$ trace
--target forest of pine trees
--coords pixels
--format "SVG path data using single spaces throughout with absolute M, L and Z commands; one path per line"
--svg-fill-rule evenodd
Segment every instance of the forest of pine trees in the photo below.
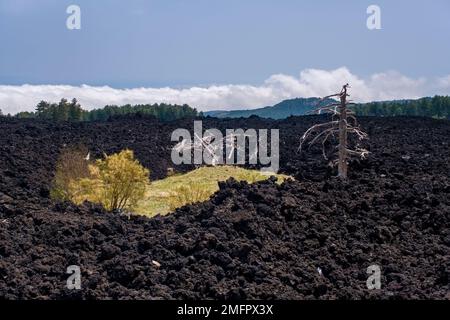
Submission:
M 410 116 L 420 116 L 450 119 L 450 96 L 435 96 L 433 97 L 427 97 L 415 100 L 405 100 L 381 102 L 374 102 L 363 104 L 358 104 L 352 108 L 358 116 L 399 116 L 403 115 Z
M 63 99 L 58 103 L 50 103 L 42 100 L 36 107 L 35 112 L 20 112 L 15 116 L 19 118 L 32 118 L 47 119 L 55 121 L 102 121 L 113 117 L 132 114 L 151 115 L 162 121 L 174 120 L 182 118 L 188 118 L 203 115 L 195 109 L 187 105 L 155 104 L 125 105 L 121 106 L 109 105 L 102 108 L 89 111 L 83 109 L 75 98 L 70 101 Z M 450 96 L 435 96 L 433 97 L 427 97 L 415 100 L 402 100 L 379 102 L 373 102 L 355 105 L 353 108 L 357 116 L 421 116 L 443 119 L 450 119 Z
M 102 121 L 114 117 L 133 114 L 148 115 L 155 116 L 158 120 L 166 121 L 189 117 L 194 117 L 199 115 L 196 109 L 187 105 L 155 104 L 130 105 L 116 106 L 106 106 L 101 109 L 96 109 L 89 111 L 83 109 L 75 98 L 70 103 L 67 99 L 63 99 L 58 103 L 49 103 L 45 101 L 39 102 L 34 112 L 20 112 L 15 116 L 19 118 L 31 118 L 46 119 L 56 121 Z

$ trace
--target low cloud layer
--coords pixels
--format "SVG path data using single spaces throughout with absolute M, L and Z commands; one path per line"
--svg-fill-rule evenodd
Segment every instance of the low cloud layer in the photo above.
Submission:
M 106 86 L 99 87 L 84 85 L 79 86 L 57 85 L 24 85 L 18 86 L 0 85 L 0 109 L 5 113 L 15 114 L 20 111 L 33 111 L 36 104 L 42 100 L 56 102 L 63 98 L 77 98 L 85 109 L 89 110 L 111 104 L 166 103 L 188 104 L 202 111 L 209 110 L 229 110 L 246 108 L 250 109 L 274 104 L 288 98 L 324 96 L 338 91 L 343 83 L 350 83 L 352 99 L 358 102 L 364 102 L 378 100 L 413 98 L 438 94 L 450 94 L 450 75 L 439 78 L 430 79 L 422 78 L 410 78 L 394 71 L 374 74 L 366 79 L 351 73 L 345 66 L 334 70 L 307 69 L 302 71 L 298 77 L 281 74 L 272 75 L 262 84 L 258 86 L 250 85 L 213 85 L 206 87 L 193 87 L 184 89 L 164 88 L 145 88 L 117 89 Z

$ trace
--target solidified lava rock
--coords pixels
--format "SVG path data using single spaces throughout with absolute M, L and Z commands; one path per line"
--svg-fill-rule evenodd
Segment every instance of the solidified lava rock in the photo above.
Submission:
M 204 119 L 203 128 L 280 128 L 281 172 L 295 176 L 297 180 L 278 185 L 269 180 L 251 185 L 231 180 L 220 184 L 220 190 L 208 201 L 178 209 L 175 213 L 150 219 L 137 216 L 128 217 L 105 212 L 101 207 L 87 203 L 81 206 L 65 203 L 53 203 L 48 195 L 58 151 L 64 144 L 83 143 L 97 156 L 127 148 L 133 149 L 138 159 L 151 170 L 152 179 L 163 178 L 170 166 L 171 132 L 178 127 L 192 130 L 192 120 L 163 123 L 150 119 L 118 119 L 108 122 L 60 124 L 27 120 L 0 118 L 0 274 L 0 297 L 6 299 L 194 299 L 206 298 L 243 299 L 408 299 L 418 298 L 448 299 L 450 256 L 450 155 L 449 148 L 450 122 L 419 118 L 362 118 L 361 125 L 371 135 L 367 147 L 372 151 L 368 160 L 350 162 L 350 181 L 342 182 L 334 178 L 335 172 L 321 159 L 319 147 L 302 154 L 296 153 L 299 135 L 323 117 L 293 117 L 279 121 L 266 120 L 253 117 L 249 119 Z M 82 276 L 82 290 L 66 290 L 66 270 L 69 265 L 80 265 Z M 367 267 L 374 264 L 381 267 L 381 290 L 367 290 Z M 176 167 L 178 171 L 190 170 L 190 166 Z

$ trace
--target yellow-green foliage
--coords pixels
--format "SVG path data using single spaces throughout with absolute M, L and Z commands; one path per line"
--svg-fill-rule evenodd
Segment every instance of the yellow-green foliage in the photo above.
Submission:
M 269 178 L 257 170 L 248 170 L 240 167 L 222 165 L 224 166 L 204 167 L 200 168 L 185 174 L 175 174 L 164 179 L 152 182 L 148 187 L 144 199 L 138 203 L 135 212 L 143 215 L 152 216 L 158 213 L 165 214 L 175 210 L 177 208 L 187 204 L 208 200 L 211 195 L 218 190 L 218 182 L 227 180 L 228 178 L 232 177 L 239 181 L 243 180 L 251 183 Z M 276 175 L 279 183 L 285 180 L 289 176 L 283 175 Z
M 185 205 L 194 203 L 208 200 L 211 195 L 210 191 L 199 184 L 190 183 L 189 185 L 176 186 L 170 191 L 170 196 L 166 197 L 167 201 L 167 206 L 169 207 L 170 211 L 174 211 L 175 209 Z
M 82 148 L 75 149 L 71 148 L 62 152 L 58 162 L 52 194 L 53 198 L 60 200 L 69 200 L 77 204 L 87 201 L 102 204 L 107 210 L 124 209 L 133 211 L 137 213 L 150 216 L 169 213 L 179 207 L 189 204 L 208 200 L 211 195 L 218 190 L 218 182 L 232 177 L 239 181 L 245 181 L 252 183 L 269 178 L 258 170 L 249 170 L 234 166 L 226 166 L 202 167 L 185 174 L 176 174 L 171 171 L 172 175 L 164 179 L 149 184 L 149 170 L 145 168 L 135 159 L 132 151 L 124 150 L 117 154 L 111 155 L 91 163 L 85 159 L 88 151 Z M 279 183 L 290 177 L 285 175 L 276 175 Z
M 86 148 L 82 147 L 70 147 L 62 151 L 58 159 L 53 186 L 51 192 L 51 198 L 58 200 L 67 200 L 79 204 L 87 200 L 96 203 L 102 204 L 107 210 L 124 209 L 132 210 L 140 199 L 142 199 L 149 184 L 149 170 L 140 165 L 138 161 L 134 159 L 134 153 L 130 150 L 124 150 L 117 154 L 110 155 L 93 163 L 86 159 L 88 152 Z
M 149 170 L 143 167 L 138 161 L 134 159 L 134 153 L 130 150 L 124 150 L 119 153 L 108 156 L 104 159 L 97 160 L 94 165 L 89 165 L 90 177 L 72 181 L 70 185 L 71 193 L 76 195 L 73 200 L 77 204 L 81 203 L 86 200 L 96 203 L 100 203 L 108 210 L 122 209 L 133 210 L 136 205 L 143 197 L 149 183 Z
M 55 174 L 50 193 L 51 198 L 61 201 L 73 201 L 76 196 L 75 192 L 76 191 L 70 188 L 72 181 L 83 178 L 89 177 L 89 162 L 85 159 L 88 153 L 87 147 L 81 146 L 71 146 L 65 148 L 61 151 L 57 161 Z

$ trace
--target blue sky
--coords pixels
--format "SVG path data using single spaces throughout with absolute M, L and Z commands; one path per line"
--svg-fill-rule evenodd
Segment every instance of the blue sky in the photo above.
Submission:
M 335 71 L 343 69 L 364 82 L 363 90 L 372 90 L 377 75 L 388 76 L 387 82 L 396 85 L 398 78 L 414 82 L 418 90 L 408 92 L 402 87 L 398 92 L 399 97 L 448 92 L 447 80 L 450 85 L 450 2 L 446 0 L 423 1 L 381 1 L 349 0 L 345 1 L 235 0 L 166 0 L 162 1 L 76 0 L 0 0 L 0 107 L 28 108 L 35 102 L 19 97 L 2 99 L 1 94 L 10 96 L 14 87 L 42 89 L 52 90 L 61 89 L 61 94 L 79 92 L 64 91 L 66 87 L 41 87 L 45 85 L 69 86 L 81 90 L 107 86 L 108 89 L 119 89 L 111 95 L 124 95 L 123 89 L 147 88 L 200 89 L 183 94 L 178 91 L 167 94 L 167 101 L 176 101 L 216 84 L 222 92 L 239 84 L 258 89 L 265 86 L 277 75 L 284 76 L 283 88 L 286 92 L 286 80 L 306 81 L 300 74 L 309 70 Z M 294 90 L 286 95 L 281 94 L 265 99 L 242 97 L 238 94 L 219 102 L 211 98 L 199 100 L 198 105 L 203 108 L 226 107 L 254 107 L 286 96 L 322 92 L 321 90 Z M 71 3 L 81 7 L 81 30 L 67 30 L 66 25 L 66 9 Z M 381 30 L 368 30 L 366 26 L 366 9 L 371 3 L 381 7 Z M 133 101 L 164 100 L 164 92 L 154 93 L 132 91 Z M 98 101 L 85 99 L 90 108 L 115 99 L 110 96 L 97 95 Z M 361 94 L 361 100 L 384 98 L 383 93 Z M 35 97 L 59 98 L 46 92 Z M 267 94 L 258 91 L 255 95 Z

